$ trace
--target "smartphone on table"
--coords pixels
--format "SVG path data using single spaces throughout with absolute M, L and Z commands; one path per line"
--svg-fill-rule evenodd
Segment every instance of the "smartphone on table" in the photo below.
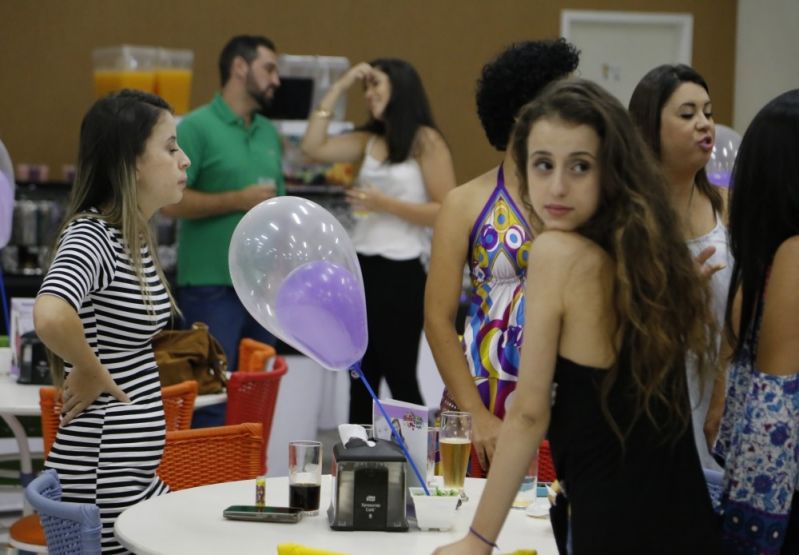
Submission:
M 234 505 L 227 508 L 223 511 L 223 516 L 228 519 L 266 522 L 289 523 L 295 523 L 301 520 L 303 512 L 302 508 L 266 506 L 260 507 L 252 505 Z

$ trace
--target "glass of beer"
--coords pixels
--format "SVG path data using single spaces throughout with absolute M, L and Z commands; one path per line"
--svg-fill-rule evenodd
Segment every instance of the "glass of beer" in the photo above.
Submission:
M 305 515 L 317 515 L 319 510 L 321 483 L 322 444 L 317 441 L 298 440 L 289 442 L 289 506 L 302 509 Z
M 445 411 L 441 415 L 439 437 L 440 459 L 441 469 L 445 488 L 463 490 L 471 447 L 472 422 L 470 413 Z

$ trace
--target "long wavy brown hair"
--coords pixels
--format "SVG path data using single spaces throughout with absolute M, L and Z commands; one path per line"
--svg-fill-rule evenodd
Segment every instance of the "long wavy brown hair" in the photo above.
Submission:
M 685 369 L 686 354 L 691 352 L 701 373 L 709 371 L 715 356 L 713 325 L 708 301 L 709 291 L 700 277 L 680 230 L 677 218 L 669 203 L 666 183 L 652 154 L 622 104 L 598 85 L 584 80 L 571 79 L 554 83 L 519 112 L 512 142 L 513 154 L 522 187 L 523 202 L 532 211 L 527 178 L 528 138 L 535 123 L 542 119 L 559 119 L 569 123 L 590 126 L 599 135 L 600 201 L 595 214 L 577 231 L 603 248 L 615 262 L 613 302 L 619 328 L 617 337 L 621 339 L 615 362 L 601 384 L 602 413 L 622 442 L 637 420 L 644 414 L 667 437 L 675 439 L 684 432 L 691 420 Z M 608 395 L 622 372 L 629 372 L 634 402 L 629 426 L 622 430 L 608 409 Z M 666 422 L 657 421 L 655 406 L 665 407 L 667 416 Z

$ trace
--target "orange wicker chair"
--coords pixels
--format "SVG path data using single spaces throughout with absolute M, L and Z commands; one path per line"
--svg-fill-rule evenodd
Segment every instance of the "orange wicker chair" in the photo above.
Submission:
M 264 370 L 267 360 L 276 355 L 276 350 L 272 346 L 255 340 L 250 338 L 244 338 L 240 341 L 239 348 L 238 366 L 237 371 L 242 372 L 259 372 Z
M 60 422 L 60 415 L 62 404 L 61 390 L 54 387 L 41 387 L 39 391 L 41 416 L 41 421 L 43 444 L 43 450 L 44 458 L 46 458 L 55 440 Z
M 552 459 L 550 446 L 548 440 L 543 440 L 539 446 L 538 459 L 538 482 L 553 482 L 557 479 L 555 471 L 554 463 Z
M 190 427 L 198 386 L 196 381 L 191 380 L 162 388 L 162 393 L 167 431 L 185 430 Z M 61 390 L 51 387 L 42 387 L 39 391 L 40 398 L 41 420 L 43 444 L 43 453 L 46 458 L 55 440 L 60 423 L 61 401 Z M 14 546 L 26 551 L 46 553 L 46 538 L 37 514 L 31 514 L 23 517 L 14 522 L 9 530 L 9 538 Z
M 264 448 L 261 423 L 247 423 L 236 425 L 167 432 L 165 451 L 158 470 L 159 477 L 174 491 L 198 486 L 237 480 L 252 479 L 260 475 L 262 455 Z
M 276 355 L 272 371 L 239 371 L 231 374 L 227 387 L 227 403 L 225 424 L 230 425 L 248 422 L 260 422 L 263 426 L 263 438 L 264 448 L 261 460 L 261 474 L 266 474 L 267 468 L 266 456 L 281 378 L 287 373 L 287 366 L 284 358 Z
M 175 385 L 163 387 L 161 391 L 164 404 L 167 431 L 173 431 L 186 429 L 190 427 L 191 419 L 197 392 L 197 381 L 190 380 Z M 39 392 L 40 398 L 41 419 L 43 443 L 43 453 L 46 458 L 55 439 L 60 422 L 61 400 L 61 391 L 53 387 L 42 387 Z
M 185 430 L 190 428 L 194 406 L 198 390 L 198 383 L 193 380 L 188 380 L 181 383 L 163 387 L 161 390 L 164 408 L 166 427 L 167 431 Z

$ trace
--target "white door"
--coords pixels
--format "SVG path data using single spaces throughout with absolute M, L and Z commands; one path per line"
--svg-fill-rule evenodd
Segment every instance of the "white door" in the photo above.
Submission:
M 563 10 L 561 14 L 561 35 L 572 43 L 581 51 L 579 73 L 581 77 L 597 82 L 613 94 L 626 106 L 637 83 L 650 69 L 665 63 L 678 63 L 691 64 L 693 15 L 687 14 L 671 14 L 601 11 Z

